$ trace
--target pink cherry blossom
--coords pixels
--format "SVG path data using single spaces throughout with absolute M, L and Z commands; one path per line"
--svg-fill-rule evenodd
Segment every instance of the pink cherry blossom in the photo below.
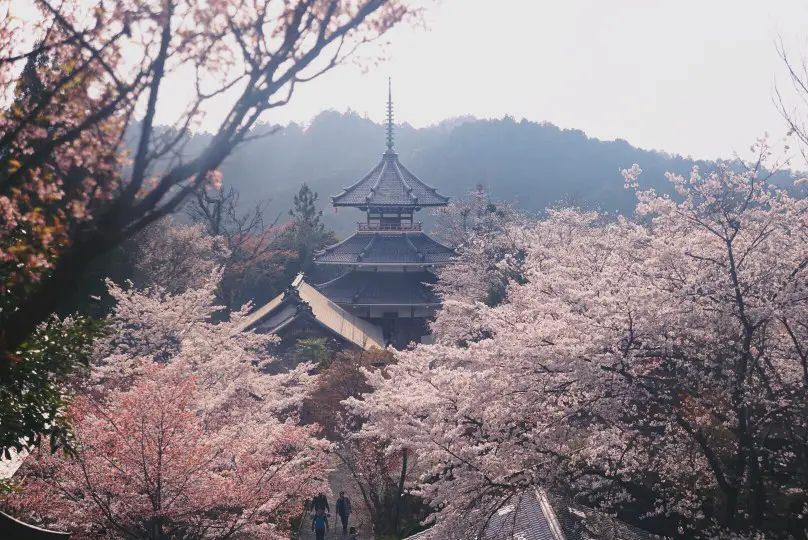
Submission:
M 552 210 L 544 221 L 521 223 L 506 235 L 471 237 L 455 269 L 443 273 L 444 307 L 435 320 L 436 343 L 401 352 L 385 374 L 366 373 L 375 391 L 348 403 L 369 420 L 363 431 L 411 450 L 425 471 L 415 486 L 435 507 L 439 538 L 467 538 L 511 495 L 529 485 L 541 485 L 595 505 L 666 535 L 735 538 L 791 534 L 808 511 L 805 408 L 808 403 L 808 202 L 767 183 L 754 170 L 738 172 L 724 166 L 709 172 L 696 170 L 687 178 L 669 174 L 678 197 L 671 197 L 637 187 L 638 166 L 626 171 L 627 184 L 638 193 L 637 219 L 612 219 L 576 209 Z M 476 277 L 484 261 L 487 269 L 516 263 L 516 271 L 497 274 L 508 278 L 503 302 L 486 302 L 488 282 Z
M 275 337 L 240 331 L 248 306 L 221 323 L 212 319 L 218 308 L 213 304 L 219 273 L 214 271 L 201 286 L 173 294 L 160 287 L 145 290 L 125 289 L 110 283 L 109 290 L 116 302 L 108 337 L 97 344 L 91 382 L 68 409 L 75 426 L 76 455 L 51 454 L 46 450 L 32 452 L 19 474 L 21 491 L 7 500 L 17 514 L 55 528 L 71 530 L 76 538 L 123 537 L 168 538 L 173 535 L 204 539 L 241 537 L 275 539 L 288 538 L 289 520 L 301 514 L 303 501 L 324 488 L 326 442 L 315 437 L 318 426 L 299 426 L 297 410 L 315 384 L 306 365 L 276 376 L 263 372 L 272 359 L 267 350 Z

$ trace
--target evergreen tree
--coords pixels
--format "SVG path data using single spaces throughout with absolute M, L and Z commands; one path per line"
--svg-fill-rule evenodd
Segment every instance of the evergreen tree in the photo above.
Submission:
M 317 209 L 316 204 L 319 194 L 311 190 L 305 181 L 299 191 L 293 198 L 294 208 L 289 210 L 289 215 L 296 221 L 300 222 L 314 231 L 322 232 L 325 228 L 319 219 L 323 216 L 323 211 Z
M 282 250 L 297 253 L 297 257 L 287 265 L 285 279 L 290 282 L 297 273 L 302 272 L 309 275 L 313 270 L 313 253 L 337 242 L 336 235 L 321 222 L 322 210 L 318 210 L 316 204 L 318 193 L 312 191 L 305 182 L 293 199 L 294 207 L 288 211 L 292 219 L 291 223 L 280 241 Z

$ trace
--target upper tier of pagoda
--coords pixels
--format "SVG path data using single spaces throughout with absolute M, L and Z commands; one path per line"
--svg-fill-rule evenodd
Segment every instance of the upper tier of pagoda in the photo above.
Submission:
M 391 94 L 389 89 L 387 119 L 387 149 L 384 153 L 380 162 L 366 175 L 359 181 L 349 187 L 343 188 L 343 192 L 331 197 L 334 207 L 344 206 L 357 207 L 364 210 L 371 208 L 395 208 L 409 211 L 428 206 L 446 206 L 450 198 L 437 192 L 436 188 L 425 183 L 401 164 L 394 149 L 393 110 Z
M 428 206 L 443 206 L 448 204 L 449 198 L 437 192 L 436 188 L 427 185 L 401 164 L 396 153 L 389 148 L 383 155 L 381 162 L 363 178 L 358 182 L 346 188 L 338 195 L 331 197 L 334 206 L 350 206 L 364 209 L 372 207 L 418 208 Z

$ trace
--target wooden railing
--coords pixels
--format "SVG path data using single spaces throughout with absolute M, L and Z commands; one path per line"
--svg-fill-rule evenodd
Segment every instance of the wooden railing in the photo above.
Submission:
M 364 222 L 359 222 L 357 225 L 359 231 L 422 231 L 422 222 L 391 224 L 381 224 L 377 223 L 371 224 Z

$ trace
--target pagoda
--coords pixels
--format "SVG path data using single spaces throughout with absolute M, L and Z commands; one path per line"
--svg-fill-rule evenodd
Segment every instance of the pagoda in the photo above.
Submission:
M 401 163 L 394 147 L 393 105 L 391 91 L 388 86 L 386 149 L 377 165 L 361 179 L 331 198 L 334 207 L 354 207 L 365 213 L 365 220 L 358 223 L 356 232 L 345 240 L 314 254 L 315 265 L 339 265 L 345 272 L 340 277 L 317 286 L 318 290 L 342 308 L 381 327 L 385 340 L 400 349 L 411 342 L 420 342 L 427 333 L 427 323 L 439 306 L 439 301 L 429 286 L 436 281 L 435 268 L 453 261 L 454 250 L 430 238 L 423 230 L 422 223 L 415 221 L 415 213 L 423 208 L 446 206 L 449 199 L 421 180 Z
M 365 220 L 358 223 L 356 231 L 345 240 L 314 253 L 314 263 L 319 268 L 330 267 L 339 277 L 313 287 L 308 293 L 312 299 L 305 305 L 320 304 L 327 299 L 332 311 L 329 317 L 314 317 L 315 321 L 345 341 L 358 342 L 354 334 L 346 339 L 340 322 L 361 320 L 364 324 L 362 338 L 367 343 L 378 343 L 378 338 L 372 338 L 377 327 L 385 344 L 399 348 L 427 339 L 428 323 L 441 303 L 429 285 L 436 283 L 435 268 L 451 262 L 455 254 L 454 250 L 436 241 L 424 232 L 422 223 L 415 221 L 415 214 L 423 208 L 446 206 L 449 199 L 421 180 L 401 163 L 394 147 L 393 107 L 390 87 L 388 89 L 386 148 L 379 163 L 361 179 L 331 198 L 333 207 L 354 207 L 365 213 Z M 275 314 L 276 309 L 267 309 L 274 303 L 279 306 L 287 303 L 282 295 L 257 312 L 252 321 L 257 326 L 262 321 L 276 321 L 263 326 L 266 331 L 274 332 L 273 327 L 288 326 L 290 319 Z M 303 277 L 299 277 L 293 290 L 287 291 L 288 299 L 298 298 Z M 311 310 L 297 308 L 295 312 L 312 318 Z M 339 310 L 341 319 L 333 317 Z M 362 326 L 351 322 L 352 327 Z

